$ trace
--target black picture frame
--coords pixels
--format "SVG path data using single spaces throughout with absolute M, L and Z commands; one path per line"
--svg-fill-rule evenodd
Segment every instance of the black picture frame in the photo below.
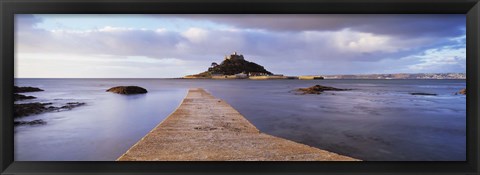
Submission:
M 0 161 L 0 174 L 140 174 L 243 174 L 247 173 L 258 174 L 426 174 L 479 174 L 479 131 L 478 98 L 479 79 L 480 29 L 480 5 L 478 0 L 247 0 L 243 1 L 225 0 L 78 0 L 0 0 L 0 7 L 1 18 L 0 25 L 1 30 L 0 37 L 1 68 L 0 77 L 2 84 L 0 91 L 0 109 L 1 113 L 0 122 L 0 148 L 1 152 Z M 147 14 L 149 13 L 184 14 L 276 14 L 280 13 L 293 14 L 320 14 L 327 13 L 352 14 L 465 14 L 467 23 L 467 132 L 467 162 L 421 162 L 417 161 L 401 162 L 394 161 L 390 162 L 372 161 L 358 162 L 90 162 L 65 161 L 59 162 L 52 161 L 42 162 L 15 162 L 13 151 L 13 94 L 14 72 L 14 14 Z

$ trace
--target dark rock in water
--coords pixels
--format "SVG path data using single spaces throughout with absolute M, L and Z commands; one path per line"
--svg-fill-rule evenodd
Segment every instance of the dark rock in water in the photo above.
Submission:
M 37 97 L 32 96 L 28 96 L 20 94 L 16 94 L 15 92 L 14 97 L 14 101 L 25 100 L 30 99 L 34 99 Z
M 57 112 L 61 111 L 70 110 L 76 107 L 77 107 L 81 106 L 86 104 L 85 103 L 77 102 L 71 102 L 66 104 L 66 105 L 59 107 L 52 106 L 51 107 L 52 103 L 40 103 L 36 102 L 38 103 L 15 104 L 14 105 L 14 118 L 44 113 L 46 112 L 50 112 L 57 111 Z
M 409 93 L 412 95 L 417 95 L 432 96 L 437 96 L 437 94 L 431 93 L 426 93 L 418 92 L 416 93 Z
M 118 87 L 114 87 L 107 90 L 107 92 L 111 92 L 119 94 L 123 94 L 127 95 L 132 94 L 142 94 L 147 93 L 147 90 L 141 87 L 135 86 L 116 86 Z
M 342 89 L 331 87 L 319 85 L 315 85 L 307 88 L 300 88 L 295 91 L 300 92 L 299 94 L 301 95 L 308 94 L 320 94 L 325 91 L 346 91 L 351 89 Z
M 467 92 L 466 88 L 463 89 L 458 92 L 454 94 L 458 95 L 456 94 L 466 95 L 467 93 Z
M 21 117 L 31 115 L 38 114 L 51 110 L 52 108 L 46 106 L 53 104 L 51 103 L 27 103 L 25 104 L 14 104 L 14 117 Z
M 30 92 L 34 92 L 45 91 L 41 89 L 40 88 L 32 87 L 22 87 L 14 86 L 14 93 L 19 93 Z
M 70 110 L 76 107 L 78 107 L 86 104 L 87 103 L 79 102 L 68 102 L 70 103 L 65 103 L 67 104 L 63 106 L 58 109 L 66 109 Z
M 47 123 L 47 122 L 44 121 L 40 119 L 36 120 L 30 121 L 14 121 L 14 126 L 25 125 L 43 125 Z

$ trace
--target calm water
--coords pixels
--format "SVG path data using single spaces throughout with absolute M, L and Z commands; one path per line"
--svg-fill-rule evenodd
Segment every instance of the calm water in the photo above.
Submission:
M 88 104 L 69 111 L 48 113 L 22 118 L 22 120 L 43 119 L 49 123 L 39 126 L 20 126 L 15 128 L 15 161 L 44 160 L 115 160 L 171 113 L 178 106 L 190 87 L 202 87 L 217 97 L 225 100 L 235 108 L 263 132 L 341 154 L 365 160 L 446 160 L 466 160 L 466 97 L 453 94 L 466 86 L 465 80 L 268 80 L 264 81 L 244 80 L 118 79 L 16 79 L 16 85 L 41 87 L 44 92 L 25 93 L 39 98 L 21 102 L 51 102 L 58 105 L 68 102 L 84 102 Z M 321 95 L 295 95 L 289 92 L 296 88 L 312 86 L 316 84 L 344 88 L 355 89 L 351 91 L 337 92 L 327 92 Z M 119 85 L 137 85 L 146 88 L 150 93 L 140 95 L 126 96 L 104 92 L 108 88 Z M 410 92 L 438 93 L 438 96 L 412 96 Z

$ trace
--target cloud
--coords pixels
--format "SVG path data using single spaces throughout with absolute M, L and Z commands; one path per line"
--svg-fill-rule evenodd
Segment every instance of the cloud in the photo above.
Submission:
M 17 17 L 15 21 L 15 27 L 17 30 L 20 29 L 23 31 L 27 31 L 32 29 L 37 26 L 35 25 L 44 21 L 39 17 L 33 16 L 35 15 L 28 14 L 24 14 L 22 15 L 17 15 Z
M 206 40 L 209 34 L 206 30 L 199 28 L 191 28 L 189 29 L 183 33 L 182 32 L 182 36 L 186 37 L 188 40 L 194 43 L 198 43 Z
M 359 73 L 371 71 L 394 71 L 443 72 L 447 70 L 454 72 L 465 72 L 465 64 L 462 49 L 465 49 L 465 24 L 460 15 L 327 15 L 258 15 L 254 17 L 247 15 L 226 15 L 214 16 L 204 15 L 192 16 L 186 15 L 166 16 L 191 20 L 204 20 L 229 27 L 211 28 L 193 25 L 183 30 L 172 30 L 165 28 L 143 28 L 112 26 L 105 26 L 88 29 L 44 29 L 37 26 L 44 20 L 38 16 L 26 15 L 17 15 L 16 47 L 17 53 L 28 54 L 30 59 L 36 54 L 50 55 L 54 54 L 58 61 L 62 59 L 57 55 L 63 55 L 79 60 L 95 62 L 92 58 L 117 63 L 126 62 L 122 66 L 135 65 L 148 67 L 152 65 L 167 67 L 174 66 L 181 61 L 189 64 L 195 62 L 197 67 L 188 66 L 188 70 L 203 70 L 212 62 L 220 62 L 224 55 L 237 51 L 245 55 L 247 59 L 261 64 L 276 73 L 295 74 L 321 74 L 325 72 L 334 74 L 349 73 Z M 188 72 L 173 71 L 180 76 Z M 157 60 L 154 64 L 148 65 L 153 60 Z
M 416 60 L 419 62 L 408 66 L 409 70 L 410 69 L 417 72 L 455 72 L 459 70 L 466 70 L 466 48 L 459 44 L 460 45 L 446 46 L 439 48 L 429 49 L 420 54 L 410 56 L 403 59 L 409 59 Z
M 422 36 L 442 36 L 446 37 L 462 35 L 461 27 L 465 25 L 466 19 L 465 15 L 461 14 L 436 14 L 428 15 L 404 14 L 400 15 L 384 14 L 357 14 L 353 15 L 335 14 L 323 14 L 319 15 L 299 14 L 276 14 L 272 15 L 264 14 L 260 15 L 256 14 L 250 15 L 158 15 L 159 18 L 169 17 L 174 18 L 185 18 L 209 21 L 225 24 L 240 28 L 261 29 L 272 31 L 289 31 L 293 32 L 297 31 L 335 31 L 349 28 L 350 30 L 379 34 L 415 37 Z

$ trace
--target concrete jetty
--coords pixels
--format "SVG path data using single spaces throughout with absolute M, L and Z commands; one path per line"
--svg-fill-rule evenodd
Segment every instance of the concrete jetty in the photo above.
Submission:
M 199 88 L 189 90 L 188 94 L 176 110 L 119 158 L 118 161 L 258 161 L 306 161 L 310 160 L 317 161 L 355 161 L 356 159 L 323 150 L 277 137 L 262 133 L 238 112 L 226 102 L 211 95 L 204 90 Z

